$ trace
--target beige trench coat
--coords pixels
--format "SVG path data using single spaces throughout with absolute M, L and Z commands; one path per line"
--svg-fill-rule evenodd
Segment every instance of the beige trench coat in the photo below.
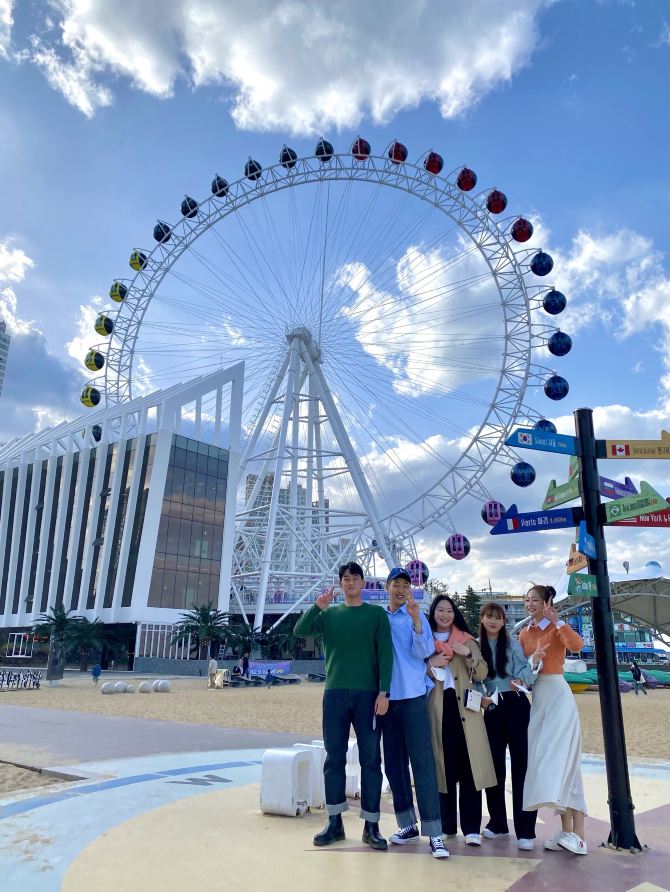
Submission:
M 475 641 L 467 640 L 466 645 L 470 651 L 470 657 L 464 657 L 455 653 L 450 665 L 454 681 L 460 716 L 463 725 L 475 787 L 479 790 L 496 785 L 497 779 L 492 759 L 482 711 L 475 712 L 464 707 L 464 693 L 467 688 L 476 688 L 475 682 L 482 681 L 487 677 L 488 667 Z M 438 786 L 441 793 L 447 793 L 442 735 L 443 699 L 443 683 L 433 678 L 435 685 L 428 698 L 428 706 L 431 729 L 431 739 L 436 765 Z

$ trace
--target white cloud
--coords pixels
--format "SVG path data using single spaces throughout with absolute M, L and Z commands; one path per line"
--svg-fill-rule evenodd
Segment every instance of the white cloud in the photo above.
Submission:
M 11 39 L 11 33 L 13 22 L 12 12 L 13 6 L 13 0 L 0 0 L 0 58 L 8 58 Z
M 52 47 L 46 46 L 37 39 L 30 58 L 42 71 L 50 86 L 61 93 L 67 101 L 89 118 L 93 117 L 97 109 L 111 104 L 113 94 L 105 87 L 94 82 L 96 69 L 88 55 L 79 47 L 73 48 L 73 62 L 63 61 Z
M 376 122 L 387 122 L 400 111 L 426 101 L 435 102 L 446 119 L 467 112 L 478 100 L 526 66 L 539 42 L 537 16 L 554 0 L 477 0 L 453 0 L 449 5 L 433 0 L 413 4 L 398 0 L 366 4 L 351 0 L 320 4 L 299 0 L 248 0 L 243 4 L 200 0 L 167 4 L 147 1 L 128 4 L 113 0 L 52 0 L 49 15 L 57 15 L 57 29 L 42 37 L 33 51 L 33 59 L 44 71 L 50 83 L 87 116 L 112 100 L 109 88 L 101 82 L 110 75 L 125 78 L 136 88 L 162 98 L 170 96 L 179 78 L 194 86 L 219 85 L 232 96 L 231 115 L 239 128 L 314 133 L 330 127 L 353 127 L 367 114 Z
M 84 358 L 93 344 L 100 340 L 94 329 L 95 319 L 106 304 L 100 296 L 94 296 L 89 305 L 80 305 L 75 322 L 75 335 L 72 340 L 66 343 L 65 348 L 68 355 L 75 360 L 78 369 L 86 380 L 91 377 L 91 373 L 84 365 Z
M 22 281 L 25 278 L 26 272 L 34 266 L 34 262 L 22 249 L 13 247 L 14 241 L 10 237 L 0 241 L 0 283 L 10 282 L 15 283 Z

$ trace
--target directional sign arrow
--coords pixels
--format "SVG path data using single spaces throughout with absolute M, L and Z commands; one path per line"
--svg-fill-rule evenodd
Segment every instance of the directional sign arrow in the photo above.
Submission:
M 666 500 L 645 481 L 640 481 L 640 494 L 631 495 L 621 499 L 603 504 L 607 523 L 634 517 L 665 509 L 667 504 Z
M 668 507 L 656 512 L 656 511 L 639 516 L 616 521 L 613 525 L 618 526 L 643 527 L 650 528 L 661 527 L 670 529 L 670 498 L 666 500 Z
M 595 538 L 586 531 L 586 521 L 581 521 L 579 525 L 578 548 L 581 553 L 588 557 L 595 559 L 596 557 L 596 551 Z
M 537 531 L 571 527 L 577 527 L 583 518 L 583 510 L 579 508 L 571 508 L 533 512 L 519 513 L 516 505 L 514 503 L 490 531 L 492 535 Z
M 579 455 L 579 442 L 577 437 L 552 433 L 531 428 L 516 428 L 505 441 L 508 446 L 575 455 Z
M 587 567 L 587 560 L 586 556 L 578 551 L 576 545 L 572 542 L 568 560 L 566 564 L 566 573 L 570 575 L 578 571 Z
M 670 459 L 670 433 L 662 429 L 660 440 L 630 440 L 626 439 L 597 441 L 598 456 L 611 459 Z
M 578 479 L 572 479 L 563 484 L 557 485 L 555 480 L 551 480 L 546 493 L 542 506 L 543 509 L 560 505 L 574 500 L 579 497 L 579 484 Z
M 618 499 L 623 498 L 631 494 L 637 493 L 637 489 L 629 477 L 625 477 L 625 480 L 623 484 L 609 478 L 601 476 L 599 478 L 600 495 L 614 499 Z
M 571 575 L 568 584 L 568 595 L 572 596 L 587 597 L 594 598 L 598 596 L 596 575 L 576 573 Z

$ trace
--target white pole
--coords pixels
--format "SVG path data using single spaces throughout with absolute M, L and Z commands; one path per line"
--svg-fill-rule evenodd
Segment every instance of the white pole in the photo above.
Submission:
M 274 380 L 253 431 L 244 453 L 240 461 L 239 470 L 240 479 L 242 478 L 248 462 L 253 453 L 268 415 L 271 407 L 275 400 L 280 386 L 289 364 L 290 352 L 287 348 L 287 350 L 280 368 Z
M 300 412 L 300 386 L 292 394 L 292 409 L 293 413 L 292 424 L 291 458 L 290 495 L 290 514 L 295 526 L 289 530 L 289 553 L 288 558 L 289 580 L 289 587 L 292 592 L 295 583 L 293 575 L 296 570 L 296 563 L 297 541 L 296 528 L 300 526 L 298 518 L 299 505 L 298 501 L 298 479 Z
M 272 493 L 270 503 L 266 539 L 261 562 L 262 566 L 254 620 L 254 628 L 262 629 L 262 624 L 272 557 L 277 514 L 289 421 L 292 407 L 292 401 L 289 396 L 293 394 L 297 382 L 299 367 L 298 338 L 292 338 L 290 344 L 290 356 L 286 395 L 284 403 L 274 474 Z
M 319 388 L 319 394 L 328 418 L 364 509 L 368 515 L 374 534 L 390 571 L 394 565 L 394 559 L 389 548 L 381 522 L 379 518 L 374 500 L 361 466 L 355 453 L 331 393 L 323 376 L 320 366 L 314 364 L 307 349 L 303 346 L 302 355 L 308 368 L 316 377 Z

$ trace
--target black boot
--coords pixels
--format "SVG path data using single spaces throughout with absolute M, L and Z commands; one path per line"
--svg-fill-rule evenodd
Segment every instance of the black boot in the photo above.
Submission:
M 327 824 L 323 831 L 313 837 L 313 842 L 315 846 L 326 846 L 345 839 L 345 834 L 341 814 L 329 816 Z
M 388 850 L 388 845 L 386 839 L 383 838 L 380 833 L 378 822 L 371 822 L 366 820 L 364 826 L 362 837 L 362 841 L 367 844 L 372 848 L 378 850 Z

